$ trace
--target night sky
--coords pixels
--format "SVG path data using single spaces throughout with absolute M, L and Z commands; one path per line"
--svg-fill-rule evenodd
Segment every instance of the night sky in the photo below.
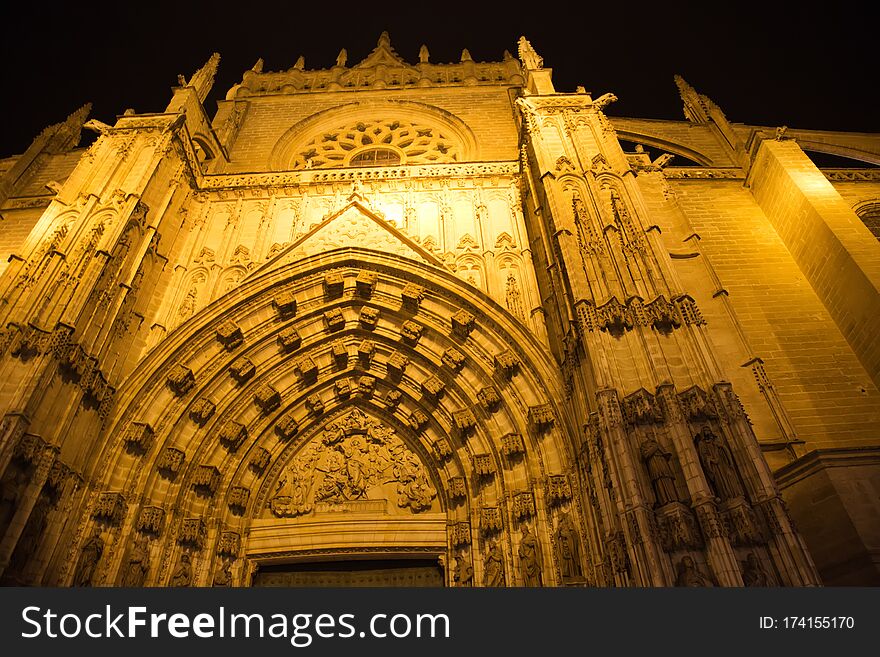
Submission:
M 303 53 L 307 69 L 331 67 L 341 46 L 348 50 L 348 65 L 355 65 L 374 48 L 381 30 L 388 30 L 395 50 L 407 61 L 415 63 L 420 44 L 428 45 L 432 62 L 457 62 L 464 47 L 476 61 L 499 61 L 505 48 L 516 56 L 516 39 L 524 33 L 553 72 L 558 91 L 572 91 L 580 84 L 596 96 L 611 90 L 621 99 L 607 109 L 610 116 L 683 119 L 681 106 L 672 77 L 678 72 L 699 91 L 710 96 L 735 123 L 878 132 L 876 26 L 855 3 L 826 3 L 822 11 L 774 9 L 771 3 L 707 3 L 657 2 L 669 10 L 644 9 L 634 2 L 559 2 L 549 19 L 531 17 L 522 2 L 503 4 L 450 2 L 445 13 L 440 2 L 312 2 L 174 3 L 122 2 L 69 2 L 57 7 L 33 1 L 5 17 L 2 44 L 3 129 L 0 158 L 23 151 L 42 127 L 58 121 L 87 101 L 94 102 L 92 117 L 110 123 L 129 106 L 141 112 L 163 111 L 180 72 L 188 77 L 216 50 L 222 57 L 217 81 L 206 107 L 212 115 L 217 101 L 262 56 L 266 71 L 287 70 Z M 528 3 L 540 7 L 553 6 L 547 0 Z M 581 19 L 573 7 L 585 8 Z

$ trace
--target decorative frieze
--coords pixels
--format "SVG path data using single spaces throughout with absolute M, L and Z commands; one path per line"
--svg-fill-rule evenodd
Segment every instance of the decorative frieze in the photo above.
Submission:
M 178 398 L 188 393 L 196 385 L 196 380 L 192 370 L 181 364 L 178 364 L 173 367 L 166 380 L 167 385 Z
M 226 321 L 216 329 L 216 335 L 217 339 L 227 351 L 231 351 L 243 344 L 244 338 L 242 331 L 236 324 L 231 321 Z
M 259 408 L 263 414 L 271 413 L 279 407 L 281 403 L 281 397 L 279 392 L 275 388 L 268 384 L 264 384 L 259 387 L 255 393 L 254 398 L 255 403 Z
M 411 320 L 406 320 L 401 326 L 401 337 L 409 346 L 415 346 L 418 342 L 423 332 L 423 327 L 419 324 Z
M 287 318 L 296 314 L 297 306 L 296 298 L 293 292 L 289 290 L 283 290 L 274 295 L 272 300 L 272 304 L 276 310 L 283 318 Z
M 248 358 L 242 357 L 232 363 L 230 367 L 230 373 L 234 380 L 240 385 L 244 384 L 254 376 L 256 372 L 255 365 Z
M 497 390 L 492 386 L 487 386 L 477 392 L 477 397 L 479 402 L 487 411 L 494 412 L 500 404 L 501 400 Z
M 511 350 L 507 350 L 495 355 L 494 360 L 496 371 L 500 373 L 504 378 L 509 379 L 513 376 L 518 369 L 521 362 L 518 356 Z
M 123 435 L 123 441 L 129 450 L 142 454 L 149 450 L 153 442 L 154 435 L 154 431 L 148 423 L 132 422 L 128 427 Z
M 495 471 L 491 454 L 487 453 L 479 453 L 473 455 L 473 469 L 477 477 L 484 478 L 489 478 L 493 476 Z
M 121 492 L 102 492 L 98 496 L 92 515 L 96 519 L 115 525 L 119 524 L 125 516 L 126 502 Z
M 231 531 L 221 532 L 217 547 L 217 555 L 235 558 L 239 555 L 241 547 L 241 537 L 239 533 Z
M 248 432 L 246 426 L 240 423 L 233 421 L 229 421 L 221 427 L 218 436 L 219 440 L 224 447 L 230 452 L 234 452 L 248 439 Z
M 356 279 L 356 291 L 359 296 L 369 298 L 373 293 L 376 287 L 378 280 L 378 276 L 377 272 L 365 270 L 361 270 Z
M 262 475 L 265 471 L 271 461 L 271 454 L 266 448 L 258 447 L 253 450 L 249 463 L 249 467 L 258 474 Z
M 401 375 L 405 370 L 409 362 L 409 358 L 404 354 L 398 351 L 394 351 L 390 355 L 387 362 L 387 367 L 390 372 L 397 375 Z
M 345 325 L 345 319 L 341 309 L 339 308 L 334 308 L 323 313 L 323 317 L 328 330 L 332 332 L 342 329 Z
M 472 332 L 475 327 L 475 316 L 464 309 L 461 309 L 451 316 L 452 332 L 460 337 L 465 338 Z
M 275 425 L 275 431 L 281 439 L 287 441 L 294 437 L 298 431 L 299 425 L 294 415 L 293 411 L 288 411 L 279 418 Z
M 164 527 L 165 515 L 165 510 L 157 506 L 146 506 L 141 509 L 135 524 L 136 531 L 156 537 L 160 536 Z
M 531 491 L 516 492 L 513 496 L 513 515 L 519 520 L 530 518 L 535 516 L 535 504 L 534 497 Z
M 506 456 L 512 456 L 524 454 L 524 443 L 522 437 L 519 433 L 507 433 L 501 437 L 501 453 Z
M 462 409 L 452 413 L 454 425 L 462 436 L 466 436 L 474 430 L 476 423 L 476 418 L 473 412 L 469 409 Z
M 204 520 L 200 518 L 187 518 L 182 521 L 180 531 L 178 537 L 178 544 L 196 549 L 201 549 L 205 542 L 207 534 L 207 529 Z
M 452 457 L 452 450 L 448 440 L 441 437 L 436 440 L 433 444 L 433 449 L 436 457 L 439 461 L 443 462 Z
M 325 273 L 323 280 L 323 283 L 326 296 L 330 298 L 335 298 L 342 295 L 344 287 L 344 278 L 342 273 L 338 270 Z
M 480 508 L 480 525 L 481 531 L 485 534 L 490 534 L 501 531 L 503 525 L 502 518 L 502 513 L 498 506 L 485 506 Z
M 530 425 L 537 431 L 543 431 L 549 429 L 555 422 L 555 416 L 551 404 L 541 404 L 543 405 L 529 406 L 528 417 Z
M 202 493 L 210 495 L 215 494 L 221 480 L 222 476 L 219 470 L 216 466 L 206 465 L 201 465 L 196 467 L 193 473 L 192 484 L 193 488 Z
M 424 288 L 421 286 L 413 283 L 406 284 L 401 293 L 402 302 L 404 307 L 412 311 L 417 311 L 424 296 Z
M 547 479 L 547 502 L 552 506 L 558 505 L 571 499 L 572 495 L 571 487 L 568 476 L 564 474 L 556 474 L 554 475 L 549 475 Z
M 204 397 L 198 399 L 191 405 L 189 413 L 190 419 L 200 426 L 203 426 L 212 417 L 215 412 L 216 408 L 215 404 L 210 400 Z
M 181 470 L 185 461 L 185 454 L 182 450 L 171 447 L 166 447 L 157 460 L 157 469 L 162 476 L 169 479 L 173 479 Z
M 243 514 L 247 506 L 250 496 L 250 491 L 248 488 L 241 486 L 234 486 L 229 490 L 228 502 L 228 506 L 232 512 L 239 515 Z
M 292 326 L 285 329 L 278 334 L 277 341 L 284 352 L 290 352 L 294 351 L 300 347 L 302 343 L 302 339 L 295 327 Z
M 365 307 L 362 308 L 359 316 L 359 320 L 362 327 L 368 330 L 374 330 L 377 325 L 379 317 L 379 309 L 374 307 Z

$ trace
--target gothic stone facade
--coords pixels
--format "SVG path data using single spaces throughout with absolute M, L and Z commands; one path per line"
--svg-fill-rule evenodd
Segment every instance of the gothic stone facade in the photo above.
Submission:
M 555 91 L 549 70 L 525 38 L 499 62 L 432 63 L 425 47 L 414 64 L 398 56 L 385 33 L 367 59 L 349 66 L 344 50 L 330 69 L 266 72 L 259 61 L 228 93 L 211 120 L 204 106 L 220 56 L 177 85 L 163 114 L 123 113 L 112 126 L 87 118 L 88 107 L 42 132 L 24 154 L 1 161 L 0 323 L 0 571 L 4 583 L 61 586 L 249 585 L 270 567 L 367 558 L 438 564 L 438 583 L 455 586 L 716 586 L 880 583 L 880 340 L 880 247 L 868 226 L 880 195 L 877 169 L 819 170 L 803 152 L 813 148 L 878 163 L 879 137 L 732 124 L 712 101 L 678 78 L 686 121 L 619 118 L 605 114 L 615 95 Z M 78 147 L 82 127 L 100 134 L 87 150 Z M 694 166 L 669 166 L 674 154 Z

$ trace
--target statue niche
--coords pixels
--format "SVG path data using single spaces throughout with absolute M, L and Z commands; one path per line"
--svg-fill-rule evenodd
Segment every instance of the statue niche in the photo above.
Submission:
M 395 499 L 397 507 L 415 513 L 430 510 L 437 495 L 420 460 L 388 426 L 367 416 L 357 408 L 327 423 L 320 435 L 312 439 L 296 456 L 283 472 L 269 501 L 271 512 L 278 517 L 294 517 L 310 513 L 319 505 L 326 505 L 330 510 L 357 501 Z

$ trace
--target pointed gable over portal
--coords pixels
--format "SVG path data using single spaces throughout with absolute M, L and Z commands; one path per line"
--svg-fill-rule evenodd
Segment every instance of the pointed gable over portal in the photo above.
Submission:
M 341 248 L 356 247 L 394 254 L 413 260 L 445 268 L 441 260 L 394 225 L 377 214 L 366 205 L 362 197 L 355 193 L 349 199 L 349 203 L 339 210 L 332 213 L 274 257 L 252 272 L 250 276 L 260 275 L 306 257 Z

